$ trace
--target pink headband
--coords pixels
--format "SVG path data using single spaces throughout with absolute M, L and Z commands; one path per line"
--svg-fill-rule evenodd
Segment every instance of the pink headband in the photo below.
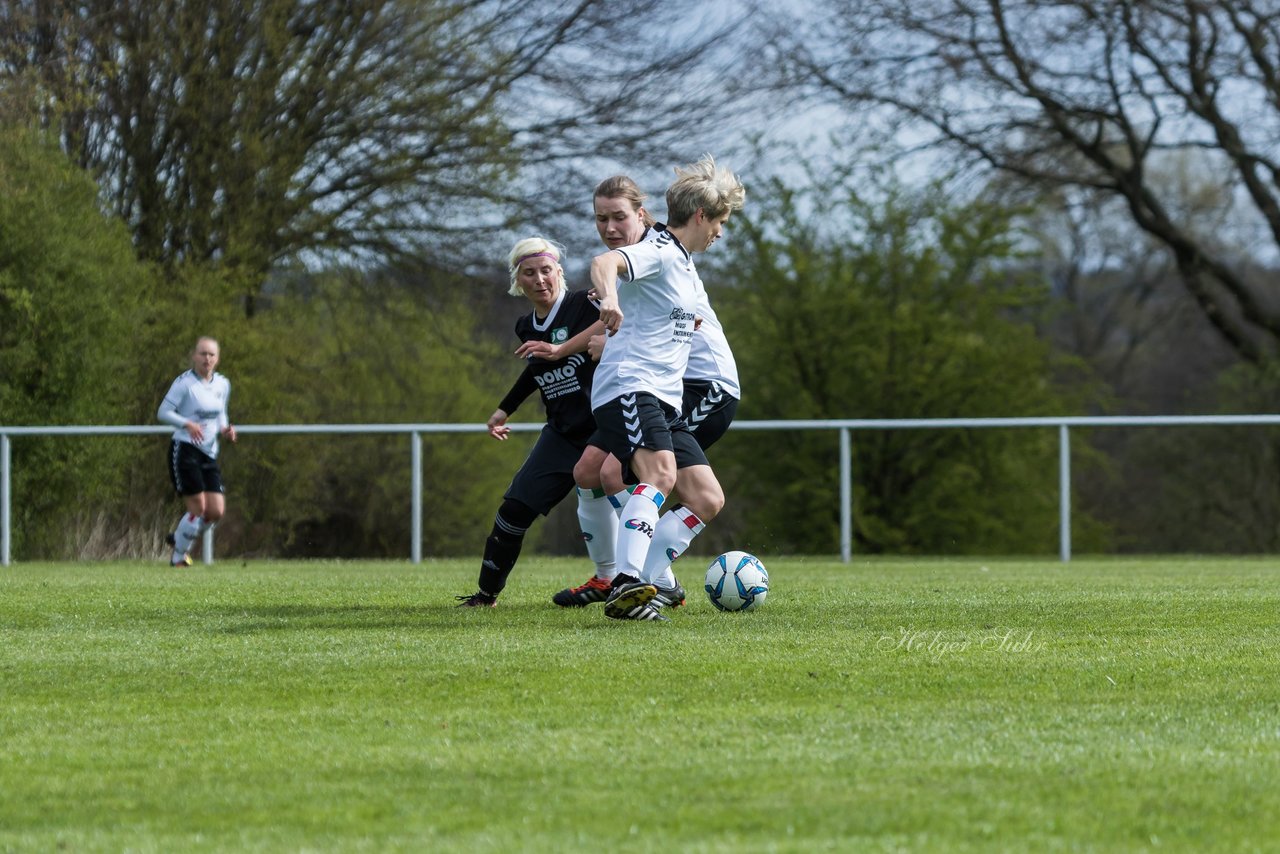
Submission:
M 548 252 L 537 252 L 519 257 L 514 266 L 518 268 L 525 260 L 536 257 L 549 257 L 558 262 L 558 258 L 555 254 Z

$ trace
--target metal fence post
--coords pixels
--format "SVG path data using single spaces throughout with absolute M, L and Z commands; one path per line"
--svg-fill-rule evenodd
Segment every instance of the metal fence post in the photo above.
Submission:
M 1060 560 L 1065 563 L 1071 561 L 1071 492 L 1069 427 L 1062 423 L 1059 427 L 1059 452 L 1060 456 L 1059 475 L 1060 501 Z
M 422 557 L 422 445 L 421 432 L 414 430 L 411 434 L 411 505 L 412 509 L 411 532 L 411 560 L 413 564 L 420 564 Z
M 840 427 L 840 489 L 841 535 L 841 558 L 844 563 L 850 563 L 852 552 L 852 490 L 851 467 L 851 430 L 847 427 Z
M 10 452 L 10 439 L 8 434 L 0 433 L 0 565 L 10 566 L 11 530 Z

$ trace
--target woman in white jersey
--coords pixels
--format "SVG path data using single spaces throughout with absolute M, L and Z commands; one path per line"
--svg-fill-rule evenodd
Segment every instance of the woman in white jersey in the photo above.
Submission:
M 169 450 L 168 467 L 171 481 L 176 491 L 183 499 L 186 511 L 166 541 L 174 547 L 169 562 L 174 566 L 190 566 L 192 561 L 188 553 L 200 535 L 223 517 L 225 510 L 224 487 L 218 462 L 219 438 L 225 437 L 234 443 L 237 439 L 235 427 L 230 423 L 227 407 L 231 386 L 226 377 L 215 371 L 220 355 L 219 343 L 211 337 L 200 337 L 191 355 L 192 368 L 175 379 L 157 411 L 158 420 L 175 428 Z
M 678 554 L 723 507 L 723 491 L 681 413 L 684 380 L 699 307 L 705 302 L 705 291 L 693 265 L 692 253 L 706 251 L 720 235 L 732 212 L 742 208 L 746 193 L 735 174 L 717 166 L 709 154 L 696 164 L 676 170 L 677 179 L 666 191 L 669 226 L 638 244 L 614 249 L 592 259 L 591 276 L 600 304 L 600 318 L 611 335 L 596 372 L 591 401 L 598 431 L 589 441 L 625 462 L 639 482 L 622 511 L 616 561 L 618 577 L 633 576 L 639 580 L 615 585 L 605 604 L 605 615 L 616 619 L 663 620 L 657 604 L 675 604 L 684 598 L 665 554 L 653 548 L 661 505 L 671 490 L 678 487 L 684 506 L 665 524 L 681 529 L 675 539 Z
M 705 451 L 726 432 L 736 412 L 741 393 L 735 361 L 722 328 L 703 290 L 698 312 L 699 323 L 690 348 L 689 364 L 684 375 L 681 414 L 700 447 Z M 579 496 L 579 519 L 588 548 L 615 547 L 616 537 L 607 534 L 630 495 L 620 489 L 621 481 L 617 459 L 603 450 L 590 445 L 574 470 Z M 611 249 L 635 245 L 666 226 L 656 223 L 643 205 L 647 197 L 631 177 L 615 175 L 599 183 L 593 192 L 593 204 L 597 229 L 603 243 Z M 615 561 L 596 561 L 597 571 L 584 584 L 562 590 L 553 596 L 553 602 L 563 607 L 579 607 L 607 600 L 617 577 Z M 682 530 L 675 526 L 678 519 L 688 528 L 687 516 L 678 513 L 674 519 L 660 518 L 651 550 L 666 555 L 669 564 L 689 546 Z M 673 607 L 683 604 L 684 593 L 677 583 L 669 596 L 660 596 L 661 604 Z M 591 341 L 592 356 L 598 360 L 604 335 Z M 678 503 L 666 513 L 686 509 Z M 624 583 L 637 580 L 624 577 Z

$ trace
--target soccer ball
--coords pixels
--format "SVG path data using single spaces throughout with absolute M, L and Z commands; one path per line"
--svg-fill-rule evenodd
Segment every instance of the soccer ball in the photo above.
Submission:
M 731 551 L 717 557 L 709 566 L 705 578 L 705 590 L 712 604 L 719 610 L 735 612 L 755 609 L 764 602 L 769 588 L 768 572 L 758 558 L 743 551 Z

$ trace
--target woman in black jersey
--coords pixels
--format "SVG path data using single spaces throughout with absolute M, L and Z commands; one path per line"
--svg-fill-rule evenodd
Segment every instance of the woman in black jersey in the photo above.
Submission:
M 493 607 L 518 559 L 526 532 L 538 515 L 545 515 L 575 488 L 573 470 L 596 427 L 590 405 L 591 382 L 596 365 L 585 352 L 590 337 L 603 331 L 597 306 L 584 291 L 570 292 L 565 288 L 560 248 L 542 237 L 530 237 L 517 242 L 508 255 L 512 295 L 525 296 L 534 306 L 532 312 L 517 319 L 514 331 L 522 343 L 515 354 L 526 359 L 525 369 L 487 421 L 489 433 L 500 441 L 509 437 L 508 419 L 535 390 L 541 395 L 548 419 L 535 445 L 508 487 L 485 545 L 476 593 L 458 597 L 464 607 Z

